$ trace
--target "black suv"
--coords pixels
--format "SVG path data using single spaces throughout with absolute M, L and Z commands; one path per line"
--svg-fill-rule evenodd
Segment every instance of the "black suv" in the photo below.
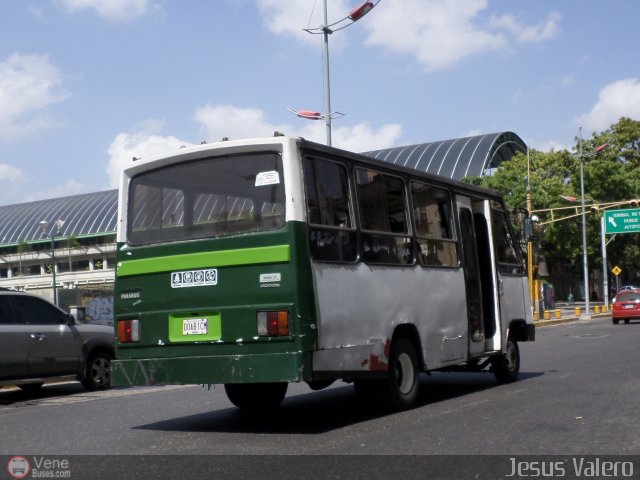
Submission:
M 109 388 L 111 381 L 110 363 L 114 356 L 114 332 L 112 327 L 77 322 L 74 317 L 42 298 L 28 294 L 7 290 L 0 290 L 0 386 L 16 385 L 25 390 L 37 390 L 44 382 L 63 380 L 79 380 L 89 390 L 99 390 Z

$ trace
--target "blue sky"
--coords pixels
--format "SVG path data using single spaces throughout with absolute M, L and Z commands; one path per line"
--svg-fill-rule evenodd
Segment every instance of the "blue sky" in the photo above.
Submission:
M 286 108 L 323 111 L 323 93 L 321 37 L 302 30 L 322 24 L 322 0 L 1 0 L 0 9 L 0 205 L 115 188 L 120 168 L 134 156 L 141 157 L 205 141 L 272 135 L 274 130 L 325 142 L 324 122 L 302 120 Z M 333 121 L 333 145 L 358 151 L 509 130 L 514 131 L 533 147 L 544 151 L 573 146 L 580 125 L 585 138 L 612 125 L 621 115 L 640 120 L 640 28 L 640 1 L 630 0 L 381 0 L 365 18 L 330 37 L 332 108 L 347 115 Z M 345 16 L 360 1 L 327 0 L 330 23 Z

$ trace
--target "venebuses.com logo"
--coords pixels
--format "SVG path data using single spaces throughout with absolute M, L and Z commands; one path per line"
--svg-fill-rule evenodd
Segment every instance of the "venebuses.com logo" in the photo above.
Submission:
M 7 470 L 11 478 L 15 479 L 36 478 L 48 478 L 67 479 L 71 478 L 70 461 L 66 459 L 39 457 L 33 457 L 30 459 L 24 456 L 12 456 L 7 463 Z
M 22 479 L 27 477 L 31 469 L 29 461 L 25 457 L 21 456 L 13 456 L 9 461 L 7 467 L 8 472 L 11 477 L 17 479 Z

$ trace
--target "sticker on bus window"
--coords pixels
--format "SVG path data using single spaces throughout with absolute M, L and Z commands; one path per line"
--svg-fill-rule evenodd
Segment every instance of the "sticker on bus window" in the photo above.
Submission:
M 266 172 L 261 172 L 257 174 L 255 182 L 255 186 L 258 187 L 268 185 L 280 184 L 279 173 L 276 171 L 264 171 Z

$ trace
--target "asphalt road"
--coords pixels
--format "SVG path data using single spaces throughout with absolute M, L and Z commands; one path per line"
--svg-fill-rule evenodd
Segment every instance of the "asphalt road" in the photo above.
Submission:
M 604 318 L 539 328 L 536 343 L 521 344 L 522 365 L 520 381 L 507 385 L 498 385 L 491 374 L 435 374 L 422 377 L 418 407 L 406 412 L 382 415 L 364 412 L 356 402 L 352 387 L 341 382 L 321 392 L 311 392 L 304 384 L 292 386 L 279 411 L 267 418 L 247 417 L 230 405 L 221 386 L 209 389 L 198 386 L 150 387 L 87 393 L 76 383 L 45 386 L 39 395 L 29 395 L 17 390 L 0 390 L 0 455 L 121 455 L 226 454 L 237 455 L 319 454 L 446 455 L 459 454 L 506 455 L 597 455 L 640 454 L 640 380 L 635 370 L 639 358 L 640 323 L 614 326 Z

